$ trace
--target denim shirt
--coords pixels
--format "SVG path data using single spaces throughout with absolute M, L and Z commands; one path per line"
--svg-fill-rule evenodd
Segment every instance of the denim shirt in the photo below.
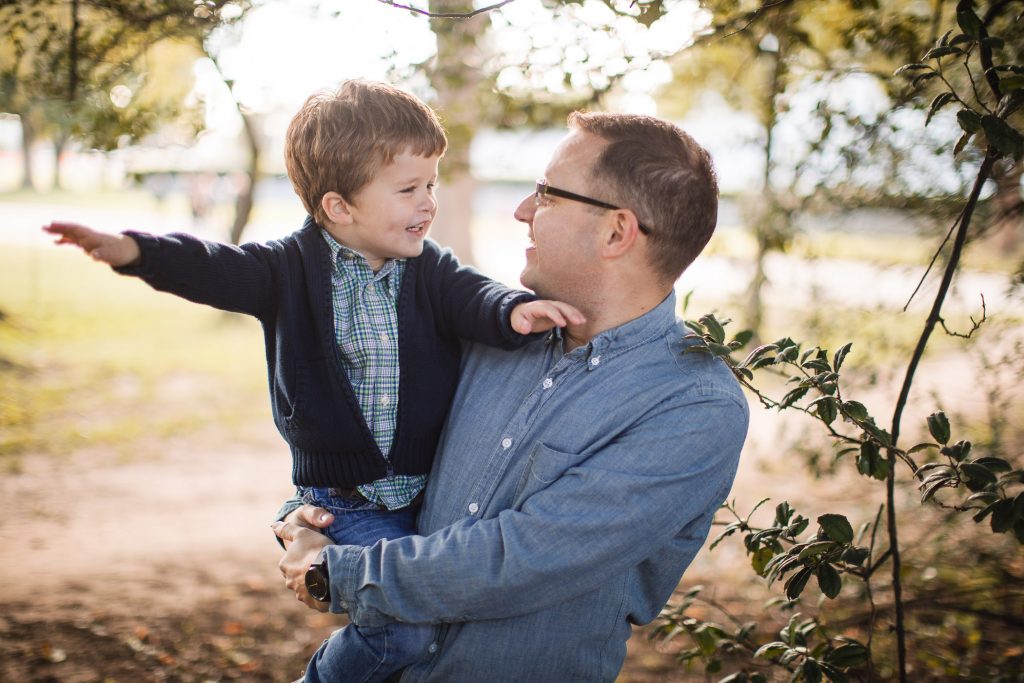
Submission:
M 333 612 L 347 611 L 354 622 L 371 627 L 393 619 L 443 624 L 427 658 L 405 670 L 401 681 L 613 681 L 623 664 L 632 624 L 647 624 L 659 613 L 707 536 L 713 516 L 731 487 L 748 423 L 748 406 L 737 383 L 724 363 L 704 353 L 682 353 L 688 331 L 675 317 L 675 297 L 671 293 L 658 307 L 564 355 L 558 334 L 511 353 L 475 344 L 464 356 L 460 382 L 435 460 L 419 522 L 420 535 L 379 542 L 371 547 L 328 546 Z

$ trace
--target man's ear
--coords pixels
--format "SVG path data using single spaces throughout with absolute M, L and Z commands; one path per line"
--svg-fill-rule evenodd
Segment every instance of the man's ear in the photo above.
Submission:
M 606 224 L 606 228 L 602 250 L 605 256 L 615 258 L 625 255 L 635 247 L 640 232 L 637 217 L 630 209 L 618 209 L 610 212 L 609 220 Z
M 329 221 L 335 224 L 342 225 L 350 225 L 353 221 L 350 204 L 338 193 L 333 191 L 325 193 L 321 200 L 321 207 L 324 211 Z

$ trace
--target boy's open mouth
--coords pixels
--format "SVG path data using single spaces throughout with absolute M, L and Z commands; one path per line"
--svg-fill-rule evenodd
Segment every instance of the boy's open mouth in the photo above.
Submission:
M 429 225 L 429 220 L 406 228 L 407 231 L 419 235 L 425 233 Z

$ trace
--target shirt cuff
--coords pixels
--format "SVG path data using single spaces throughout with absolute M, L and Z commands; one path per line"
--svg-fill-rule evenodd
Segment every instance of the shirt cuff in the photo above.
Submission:
M 366 548 L 360 546 L 342 545 L 330 545 L 325 548 L 325 557 L 327 561 L 330 584 L 331 612 L 349 615 L 350 621 L 361 627 L 380 627 L 395 620 L 372 608 L 359 608 L 356 595 L 359 585 L 359 573 L 358 568 Z

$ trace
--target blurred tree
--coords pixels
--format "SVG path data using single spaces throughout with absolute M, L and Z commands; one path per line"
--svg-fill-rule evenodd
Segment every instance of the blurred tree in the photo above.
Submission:
M 54 139 L 57 156 L 71 137 L 97 149 L 113 149 L 129 141 L 136 141 L 169 122 L 181 125 L 193 135 L 201 123 L 199 110 L 182 105 L 192 87 L 191 63 L 204 54 L 205 40 L 215 28 L 238 20 L 250 6 L 248 0 L 71 0 L 42 0 L 32 3 L 10 3 L 0 6 L 0 30 L 11 39 L 0 48 L 0 109 L 20 116 L 24 132 L 26 184 L 33 182 L 28 147 L 39 135 Z
M 665 115 L 681 117 L 702 103 L 702 93 L 714 92 L 731 110 L 751 115 L 762 127 L 759 143 L 764 161 L 761 188 L 752 188 L 744 204 L 756 241 L 754 272 L 748 289 L 746 323 L 756 331 L 762 326 L 761 289 L 765 282 L 764 259 L 771 250 L 784 250 L 794 235 L 794 225 L 801 211 L 870 206 L 894 207 L 922 213 L 937 226 L 950 218 L 967 191 L 983 148 L 965 149 L 953 166 L 942 164 L 943 174 L 935 174 L 936 165 L 951 147 L 943 131 L 956 126 L 951 117 L 925 131 L 922 124 L 952 100 L 939 76 L 919 89 L 890 76 L 895 68 L 919 57 L 938 39 L 938 27 L 954 15 L 956 2 L 939 0 L 927 3 L 910 0 L 803 0 L 745 1 L 706 0 L 701 3 L 709 14 L 709 27 L 694 46 L 673 59 L 674 81 L 660 96 Z M 998 226 L 1007 245 L 1017 242 L 1022 212 L 1020 164 L 1002 163 L 993 171 L 999 197 L 997 216 L 980 224 Z M 999 30 L 1014 21 L 1013 1 L 989 2 L 990 17 Z M 960 86 L 966 85 L 964 71 L 946 74 Z
M 511 20 L 500 11 L 510 0 L 476 8 L 472 0 L 431 0 L 422 8 L 386 0 L 378 0 L 396 8 L 427 16 L 438 43 L 435 57 L 413 68 L 426 74 L 437 98 L 434 102 L 449 135 L 449 148 L 441 168 L 443 179 L 440 191 L 446 219 L 435 227 L 435 237 L 456 252 L 463 261 L 472 262 L 471 217 L 475 182 L 469 173 L 469 152 L 474 135 L 483 128 L 516 129 L 562 126 L 568 113 L 579 108 L 602 106 L 602 102 L 628 74 L 644 70 L 661 55 L 638 40 L 630 46 L 612 36 L 623 27 L 640 34 L 666 12 L 662 1 L 631 3 L 601 0 L 604 13 L 583 12 L 583 0 L 546 2 L 548 13 L 531 17 L 529 21 Z M 612 47 L 603 55 L 587 54 L 579 45 L 602 39 Z M 539 36 L 534 29 L 542 24 L 549 35 L 552 23 L 559 28 L 557 36 Z M 408 79 L 410 73 L 393 72 L 394 80 Z

